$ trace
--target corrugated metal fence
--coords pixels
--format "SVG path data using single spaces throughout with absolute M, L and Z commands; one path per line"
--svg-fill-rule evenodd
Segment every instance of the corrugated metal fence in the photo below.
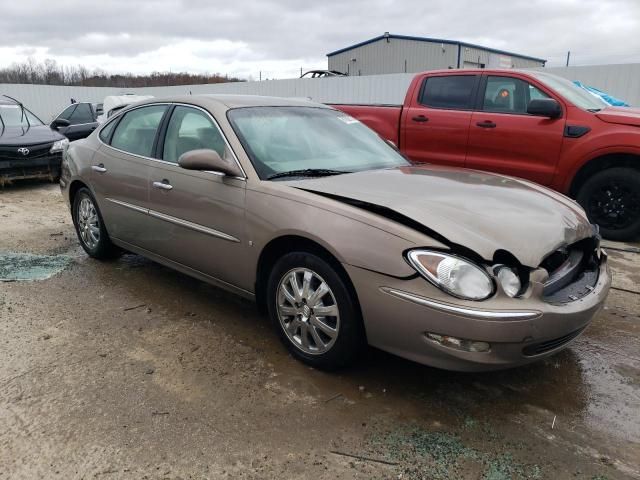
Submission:
M 102 102 L 105 96 L 130 93 L 160 97 L 171 95 L 212 93 L 243 94 L 309 98 L 315 101 L 323 103 L 378 104 L 401 104 L 413 74 L 391 74 L 371 76 L 310 79 L 295 79 L 202 85 L 157 87 L 127 89 L 104 87 L 67 87 L 57 86 L 0 84 L 0 94 L 5 94 L 17 98 L 44 121 L 48 122 L 66 106 L 72 97 L 78 101 Z M 640 64 L 626 64 L 577 67 L 545 68 L 544 70 L 572 80 L 578 80 L 587 85 L 596 87 L 624 100 L 634 106 L 640 106 Z

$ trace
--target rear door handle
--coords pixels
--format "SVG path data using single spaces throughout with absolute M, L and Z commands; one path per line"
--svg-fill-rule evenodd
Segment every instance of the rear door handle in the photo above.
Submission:
M 93 171 L 100 172 L 98 173 L 103 173 L 107 171 L 107 170 L 104 166 L 102 163 L 98 165 L 94 165 L 91 167 Z
M 415 116 L 411 119 L 415 122 L 426 122 L 429 120 L 426 116 L 422 115 L 417 115 L 419 116 Z
M 483 128 L 494 128 L 496 127 L 496 123 L 492 122 L 494 121 L 487 120 L 485 121 L 476 123 L 477 126 Z
M 168 180 L 164 179 L 163 181 L 154 181 L 153 183 L 153 187 L 156 188 L 164 190 L 170 190 L 174 187 L 170 184 Z

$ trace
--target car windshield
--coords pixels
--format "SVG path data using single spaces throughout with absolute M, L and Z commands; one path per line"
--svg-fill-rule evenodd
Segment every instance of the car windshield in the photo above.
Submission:
M 39 126 L 43 124 L 37 117 L 25 108 L 24 111 L 18 104 L 0 104 L 0 128 L 20 127 Z
M 533 76 L 565 98 L 576 106 L 585 110 L 594 111 L 600 110 L 608 106 L 608 104 L 596 96 L 579 87 L 572 82 L 564 78 L 544 72 L 530 72 Z
M 339 111 L 327 108 L 305 107 L 249 107 L 230 110 L 228 116 L 233 128 L 248 154 L 260 178 L 285 177 L 287 172 L 299 172 L 301 177 L 306 173 L 313 177 L 313 171 L 333 174 L 386 168 L 410 164 L 403 156 L 374 132 L 354 118 Z

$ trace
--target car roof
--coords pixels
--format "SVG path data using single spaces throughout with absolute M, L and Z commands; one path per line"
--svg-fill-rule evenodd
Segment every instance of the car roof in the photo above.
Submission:
M 136 105 L 159 103 L 181 103 L 190 104 L 217 111 L 221 111 L 239 108 L 269 106 L 300 106 L 322 108 L 330 108 L 325 105 L 314 102 L 310 100 L 299 98 L 289 98 L 268 96 L 250 95 L 214 94 L 201 94 L 197 95 L 188 95 L 149 99 L 142 102 L 136 103 Z

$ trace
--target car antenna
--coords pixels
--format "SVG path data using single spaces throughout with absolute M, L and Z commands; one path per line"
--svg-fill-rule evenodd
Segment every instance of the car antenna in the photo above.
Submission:
M 23 118 L 27 121 L 28 128 L 30 128 L 30 122 L 28 116 L 25 112 L 25 108 L 23 104 L 18 100 L 5 94 L 3 96 L 12 100 L 18 104 L 21 108 L 21 122 Z

